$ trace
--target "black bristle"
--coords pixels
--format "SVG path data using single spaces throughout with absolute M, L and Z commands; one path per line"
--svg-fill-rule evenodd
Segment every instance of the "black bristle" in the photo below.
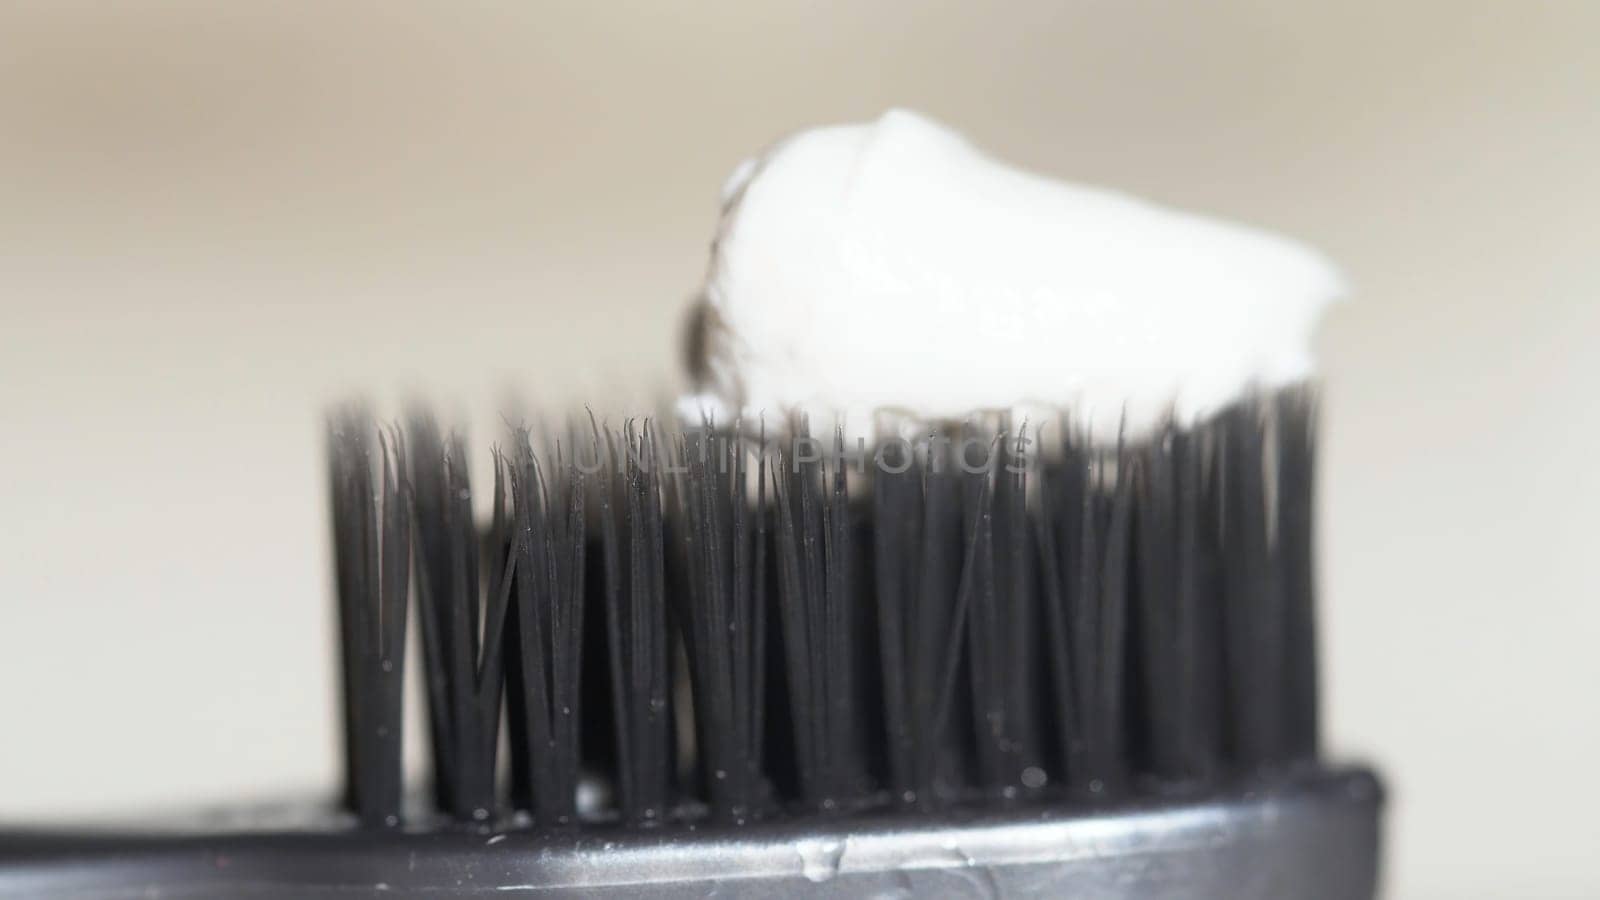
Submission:
M 1285 695 L 1287 727 L 1285 753 L 1294 759 L 1309 760 L 1316 757 L 1320 740 L 1317 710 L 1318 685 L 1316 648 L 1313 496 L 1315 477 L 1315 399 L 1308 388 L 1280 392 L 1275 401 L 1277 445 L 1277 524 L 1273 552 L 1278 588 L 1282 593 L 1284 608 Z
M 682 567 L 689 586 L 680 606 L 696 719 L 701 781 L 711 813 L 717 820 L 739 822 L 754 814 L 765 801 L 767 787 L 762 767 L 764 687 L 755 667 L 765 665 L 766 601 L 765 555 L 766 493 L 763 485 L 750 497 L 745 449 L 736 437 L 704 428 L 687 433 L 674 454 L 677 472 L 674 493 L 684 530 Z M 760 461 L 757 474 L 765 475 L 765 461 Z
M 973 422 L 914 442 L 879 438 L 875 453 L 838 429 L 818 440 L 801 421 L 776 429 L 590 424 L 541 450 L 524 427 L 493 455 L 495 482 L 485 521 L 475 520 L 463 442 L 419 415 L 403 442 L 356 415 L 336 417 L 329 431 L 347 736 L 348 804 L 372 827 L 399 822 L 399 688 L 412 541 L 437 809 L 457 822 L 480 823 L 513 808 L 542 825 L 613 819 L 630 826 L 705 817 L 729 823 L 876 807 L 923 809 L 970 802 L 1106 803 L 1154 788 L 1201 790 L 1226 778 L 1315 759 L 1318 747 L 1312 549 L 1315 400 L 1303 386 L 1248 398 L 1199 422 L 1099 444 L 1085 425 L 1063 422 L 1047 448 L 1044 428 Z M 500 784 L 495 758 L 502 716 L 509 727 L 510 783 Z M 597 778 L 599 802 L 579 806 L 579 784 Z
M 400 823 L 402 791 L 401 738 L 403 676 L 411 544 L 411 510 L 404 488 L 405 448 L 398 432 L 378 432 L 378 458 L 373 460 L 371 419 L 357 411 L 336 416 L 330 428 L 334 535 L 345 708 L 346 804 L 367 827 L 393 828 Z
M 517 750 L 513 762 L 526 767 L 516 779 L 527 791 L 511 798 L 516 808 L 529 811 L 541 825 L 565 825 L 575 820 L 579 773 L 580 683 L 585 581 L 584 572 L 586 546 L 584 477 L 574 464 L 568 467 L 557 450 L 554 479 L 548 483 L 525 429 L 517 429 L 512 454 L 503 460 L 511 493 L 513 571 L 510 651 L 516 655 L 518 713 L 510 740 Z
M 1200 436 L 1168 426 L 1133 459 L 1137 484 L 1137 617 L 1141 630 L 1138 642 L 1145 750 L 1144 763 L 1150 775 L 1171 782 L 1193 782 L 1214 772 L 1216 752 L 1209 737 L 1214 710 L 1211 698 L 1214 682 L 1205 660 L 1204 645 L 1208 642 L 1207 617 L 1215 614 L 1205 563 L 1207 553 L 1203 508 L 1203 444 Z
M 862 698 L 854 675 L 861 646 L 858 642 L 861 599 L 852 563 L 855 552 L 845 461 L 836 453 L 830 458 L 825 444 L 811 436 L 804 422 L 796 424 L 794 445 L 781 449 L 774 459 L 773 478 L 777 509 L 777 603 L 781 619 L 793 726 L 792 754 L 799 774 L 799 803 L 805 808 L 830 811 L 860 804 L 867 788 L 865 754 L 860 739 Z
M 613 703 L 618 806 L 625 821 L 637 824 L 659 821 L 667 809 L 672 772 L 669 652 L 663 552 L 664 532 L 660 502 L 658 455 L 650 425 L 638 432 L 630 421 L 620 435 L 593 428 L 604 455 L 600 458 L 609 464 L 598 485 L 600 529 L 602 534 L 604 614 L 607 640 L 606 649 Z
M 1033 582 L 1034 546 L 1027 524 L 1027 470 L 1018 454 L 1017 439 L 1003 429 L 990 442 L 982 460 L 967 459 L 969 495 L 978 506 L 974 511 L 979 528 L 969 539 L 976 541 L 973 600 L 968 619 L 969 661 L 978 765 L 978 785 L 993 795 L 1014 796 L 1031 780 L 1024 773 L 1031 769 L 1043 774 L 1038 735 L 1038 675 L 1035 648 L 1037 591 Z M 969 434 L 967 448 L 979 447 Z
M 947 739 L 934 721 L 948 635 L 957 579 L 946 574 L 959 571 L 959 561 L 944 554 L 949 542 L 940 540 L 940 505 L 947 499 L 941 483 L 930 484 L 928 466 L 908 442 L 887 444 L 875 474 L 872 531 L 884 721 L 889 790 L 902 802 L 932 803 L 938 793 L 933 763 L 950 754 L 937 752 Z
M 1068 428 L 1060 462 L 1044 465 L 1039 518 L 1046 576 L 1047 628 L 1057 657 L 1054 674 L 1064 753 L 1061 765 L 1066 782 L 1074 791 L 1092 795 L 1112 794 L 1121 789 L 1127 768 L 1123 753 L 1130 717 L 1123 703 L 1127 694 L 1128 626 L 1130 598 L 1130 559 L 1133 547 L 1134 460 L 1120 440 L 1115 450 L 1089 448 L 1084 437 Z
M 457 435 L 443 436 L 432 418 L 419 414 L 409 427 L 413 449 L 412 481 L 417 510 L 418 602 L 433 753 L 434 796 L 441 810 L 459 821 L 486 821 L 497 807 L 494 784 L 502 692 L 503 633 L 507 614 L 509 572 L 503 467 L 497 453 L 491 524 L 487 536 L 481 536 L 474 518 L 465 442 Z
M 1270 513 L 1265 475 L 1266 424 L 1260 408 L 1253 403 L 1231 408 L 1222 419 L 1223 524 L 1225 664 L 1229 718 L 1232 725 L 1230 747 L 1236 761 L 1246 766 L 1259 766 L 1280 759 L 1284 747 L 1283 660 L 1284 605 L 1275 588 L 1269 544 Z

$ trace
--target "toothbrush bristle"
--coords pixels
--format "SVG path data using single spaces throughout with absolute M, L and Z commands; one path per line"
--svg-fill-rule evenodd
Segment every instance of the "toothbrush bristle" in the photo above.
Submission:
M 401 752 L 402 692 L 411 555 L 411 505 L 408 499 L 406 453 L 399 432 L 371 429 L 369 419 L 357 410 L 336 413 L 329 426 L 330 464 L 337 600 L 341 637 L 346 770 L 345 803 L 368 827 L 394 827 L 400 823 L 402 787 Z
M 780 429 L 597 422 L 562 433 L 543 451 L 522 427 L 496 452 L 485 530 L 475 517 L 464 442 L 421 414 L 380 441 L 371 419 L 346 413 L 330 429 L 352 807 L 371 825 L 399 822 L 399 681 L 408 581 L 415 585 L 437 813 L 463 823 L 485 822 L 514 809 L 546 825 L 614 818 L 632 826 L 685 817 L 737 823 L 779 815 L 842 814 L 865 808 L 924 809 L 965 802 L 1099 803 L 1161 789 L 1195 788 L 1316 758 L 1318 740 L 1311 553 L 1315 398 L 1299 386 L 1249 397 L 1202 421 L 1097 445 L 1080 424 L 968 423 L 934 431 L 925 442 L 812 435 L 804 421 Z M 578 803 L 584 784 L 601 785 L 600 801 Z M 510 778 L 499 777 L 503 723 Z

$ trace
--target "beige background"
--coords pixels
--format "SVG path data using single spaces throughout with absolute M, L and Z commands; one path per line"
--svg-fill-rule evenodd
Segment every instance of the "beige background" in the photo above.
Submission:
M 114 3 L 10 0 L 0 6 L 0 733 L 0 819 L 130 812 L 329 785 L 335 746 L 318 412 L 344 390 L 430 390 L 483 419 L 506 384 L 555 402 L 650 386 L 671 370 L 677 312 L 701 273 L 721 178 L 742 155 L 794 126 L 870 116 L 895 103 L 943 117 L 1006 156 L 1042 170 L 1285 229 L 1345 263 L 1358 296 L 1333 314 L 1321 338 L 1329 385 L 1323 534 L 1331 741 L 1339 752 L 1381 760 L 1394 790 L 1391 897 L 1600 897 L 1590 804 L 1600 798 L 1595 535 L 1600 238 L 1600 3 L 743 3 Z

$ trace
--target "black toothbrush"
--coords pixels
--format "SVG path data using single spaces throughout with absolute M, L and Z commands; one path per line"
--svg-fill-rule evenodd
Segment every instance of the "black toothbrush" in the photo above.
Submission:
M 515 428 L 495 458 L 488 529 L 477 522 L 463 443 L 423 416 L 383 432 L 361 413 L 337 415 L 329 433 L 348 755 L 343 803 L 297 825 L 206 825 L 157 832 L 27 831 L 0 833 L 0 897 L 738 896 L 769 897 L 1045 896 L 1115 898 L 1371 898 L 1376 890 L 1382 789 L 1369 771 L 1331 765 L 1319 756 L 1312 568 L 1313 396 L 1299 385 L 1251 397 L 1199 422 L 1099 447 L 1068 424 L 1039 432 L 994 423 L 953 426 L 930 442 L 888 442 L 852 458 L 844 434 L 811 441 L 802 425 L 777 431 L 590 424 L 545 439 Z M 408 618 L 419 623 L 432 762 L 429 795 L 405 804 L 399 741 Z

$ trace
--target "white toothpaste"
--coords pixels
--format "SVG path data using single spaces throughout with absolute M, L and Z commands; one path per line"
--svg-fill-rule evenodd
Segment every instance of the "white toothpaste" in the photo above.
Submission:
M 1140 430 L 1170 414 L 1185 423 L 1255 389 L 1301 380 L 1313 370 L 1310 340 L 1322 310 L 1343 291 L 1339 274 L 1316 252 L 1277 234 L 1160 207 L 1129 196 L 1027 173 L 989 156 L 952 130 L 912 112 L 893 110 L 872 123 L 819 128 L 795 134 L 739 166 L 728 183 L 690 359 L 699 393 L 684 400 L 684 409 L 770 421 L 798 411 L 817 424 L 869 428 L 875 414 L 890 413 L 917 421 L 956 419 L 992 410 L 1063 410 L 1092 423 L 1098 435 Z

